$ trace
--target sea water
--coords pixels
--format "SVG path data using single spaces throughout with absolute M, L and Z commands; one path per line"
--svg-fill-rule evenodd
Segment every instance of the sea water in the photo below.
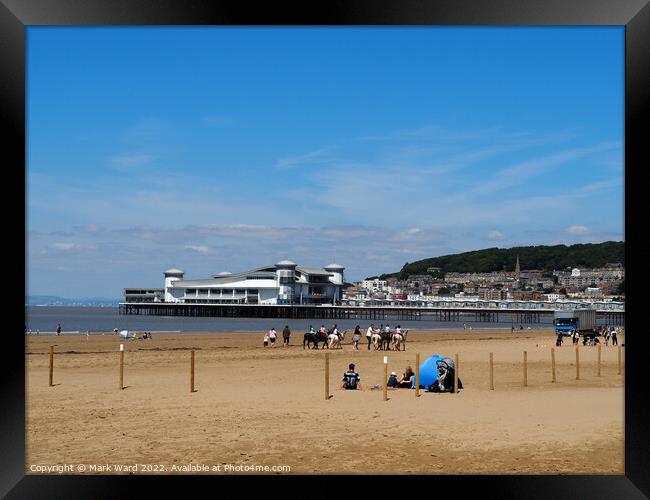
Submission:
M 85 334 L 86 330 L 91 333 L 112 332 L 116 327 L 118 330 L 162 332 L 266 332 L 273 327 L 280 333 L 286 324 L 293 333 L 305 333 L 311 324 L 316 330 L 322 325 L 330 329 L 335 322 L 341 331 L 353 331 L 356 325 L 361 326 L 363 335 L 372 322 L 377 329 L 380 324 L 388 322 L 391 327 L 400 325 L 402 329 L 417 330 L 454 330 L 472 327 L 474 329 L 511 329 L 512 322 L 480 322 L 461 317 L 459 321 L 439 321 L 426 319 L 413 321 L 388 319 L 382 320 L 338 319 L 340 320 L 272 318 L 222 318 L 132 315 L 120 315 L 118 307 L 26 306 L 26 327 L 35 334 L 38 329 L 42 335 L 53 334 L 60 322 L 63 334 Z M 514 323 L 516 330 L 521 326 L 535 329 L 544 328 L 552 329 L 552 317 L 542 317 L 540 323 Z

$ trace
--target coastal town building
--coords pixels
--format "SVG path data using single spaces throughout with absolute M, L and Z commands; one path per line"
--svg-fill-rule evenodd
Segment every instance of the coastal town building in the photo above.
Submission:
M 507 293 L 497 288 L 483 287 L 479 287 L 478 292 L 478 298 L 482 300 L 499 300 L 507 298 Z
M 322 268 L 297 266 L 293 261 L 284 260 L 272 266 L 258 268 L 239 273 L 221 272 L 207 279 L 188 280 L 184 278 L 184 271 L 174 268 L 164 272 L 164 289 L 154 289 L 128 288 L 124 289 L 125 302 L 160 302 L 206 304 L 265 304 L 270 305 L 293 304 L 335 304 L 341 301 L 344 284 L 344 267 L 334 263 Z
M 608 264 L 608 267 L 588 269 L 575 268 L 570 271 L 554 271 L 553 275 L 558 277 L 558 283 L 562 286 L 567 286 L 579 288 L 583 288 L 592 285 L 598 285 L 602 283 L 620 283 L 625 277 L 625 269 L 614 264 Z
M 360 286 L 365 289 L 375 292 L 383 291 L 387 291 L 387 280 L 371 279 L 369 280 L 365 280 L 360 282 Z

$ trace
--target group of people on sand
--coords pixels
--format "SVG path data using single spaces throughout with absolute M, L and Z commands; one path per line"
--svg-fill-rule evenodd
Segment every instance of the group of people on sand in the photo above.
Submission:
M 411 367 L 412 366 L 407 366 L 405 371 L 400 379 L 398 380 L 396 373 L 392 371 L 387 383 L 387 389 L 408 388 L 412 388 L 415 374 Z M 360 377 L 359 373 L 355 371 L 355 364 L 350 362 L 349 368 L 344 374 L 339 389 L 352 390 L 363 390 L 363 389 L 360 383 Z M 379 384 L 375 384 L 371 389 L 376 389 L 381 388 Z
M 270 342 L 271 347 L 275 347 L 275 343 L 277 338 L 277 332 L 273 326 L 269 331 L 269 332 L 265 334 L 263 341 L 264 343 L 264 347 L 268 347 Z M 283 338 L 283 346 L 288 347 L 289 343 L 291 332 L 288 325 L 285 326 L 282 332 Z
M 404 335 L 400 324 L 393 328 L 388 324 L 385 325 L 381 324 L 379 328 L 376 328 L 373 322 L 366 331 L 367 347 L 369 351 L 373 340 L 373 335 L 390 334 L 391 338 L 397 335 Z M 339 330 L 337 324 L 333 324 L 331 328 L 327 329 L 323 323 L 317 331 L 313 325 L 309 325 L 308 331 L 306 333 L 314 335 L 318 333 L 326 335 L 336 335 L 343 341 L 343 335 Z M 273 326 L 269 331 L 265 333 L 263 340 L 264 347 L 275 347 L 278 334 Z M 352 337 L 352 347 L 358 351 L 363 332 L 360 325 L 356 325 Z M 283 346 L 289 346 L 291 333 L 290 327 L 286 324 L 282 332 L 283 340 Z
M 374 324 L 371 324 L 366 331 L 367 345 L 367 349 L 370 350 L 370 347 L 373 341 L 373 335 L 389 334 L 391 335 L 391 339 L 397 335 L 402 335 L 402 330 L 400 324 L 393 328 L 391 328 L 389 324 L 384 325 L 380 323 L 380 327 L 377 329 Z M 358 324 L 356 328 L 359 328 Z
M 602 345 L 601 339 L 597 338 L 602 336 L 605 346 L 608 347 L 611 340 L 613 346 L 618 344 L 618 334 L 620 333 L 620 329 L 614 326 L 602 325 L 583 334 L 583 346 L 593 346 Z M 580 333 L 577 329 L 573 329 L 569 335 L 573 345 L 578 345 L 580 340 Z M 560 332 L 557 336 L 556 346 L 560 347 L 564 341 L 563 336 Z
M 25 325 L 25 334 L 28 335 L 40 335 L 40 329 L 38 329 L 34 332 Z M 61 336 L 62 334 L 62 328 L 60 323 L 58 323 L 57 326 L 55 333 L 56 336 Z

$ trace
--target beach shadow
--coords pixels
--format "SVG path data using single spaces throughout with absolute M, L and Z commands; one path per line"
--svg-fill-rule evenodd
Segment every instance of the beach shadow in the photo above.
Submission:
M 191 393 L 195 393 L 199 391 L 195 389 L 191 391 Z
M 53 383 L 51 387 L 54 387 L 62 385 L 62 383 Z
M 124 386 L 123 385 L 122 390 L 125 390 L 131 387 L 132 386 L 130 386 L 126 385 L 128 386 Z
M 333 398 L 334 396 L 333 395 L 329 395 L 328 398 L 328 400 Z

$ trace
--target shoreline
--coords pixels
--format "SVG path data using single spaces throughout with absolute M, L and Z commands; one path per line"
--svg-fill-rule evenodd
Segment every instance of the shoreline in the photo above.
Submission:
M 253 332 L 249 329 L 244 330 L 204 331 L 174 330 L 154 330 L 126 329 L 130 332 L 141 334 L 146 331 L 155 334 L 163 335 L 168 334 L 195 335 L 247 334 L 258 334 L 264 336 L 265 330 Z M 461 327 L 453 328 L 428 328 L 419 330 L 413 328 L 407 329 L 411 332 L 428 333 L 433 333 L 453 331 L 462 331 L 468 333 L 486 331 L 505 331 L 504 327 L 498 327 L 469 328 L 465 329 Z M 534 328 L 515 329 L 515 334 L 519 333 L 535 331 L 552 331 L 554 326 L 550 324 L 547 326 L 541 326 Z M 110 331 L 90 331 L 89 336 L 93 337 L 102 336 L 119 336 Z M 86 336 L 85 331 L 62 331 L 61 336 Z M 47 332 L 41 331 L 38 335 L 33 332 L 25 337 L 53 336 L 57 336 L 55 331 L 51 331 Z M 307 332 L 292 332 L 292 335 L 302 335 Z M 510 333 L 509 328 L 506 332 Z

